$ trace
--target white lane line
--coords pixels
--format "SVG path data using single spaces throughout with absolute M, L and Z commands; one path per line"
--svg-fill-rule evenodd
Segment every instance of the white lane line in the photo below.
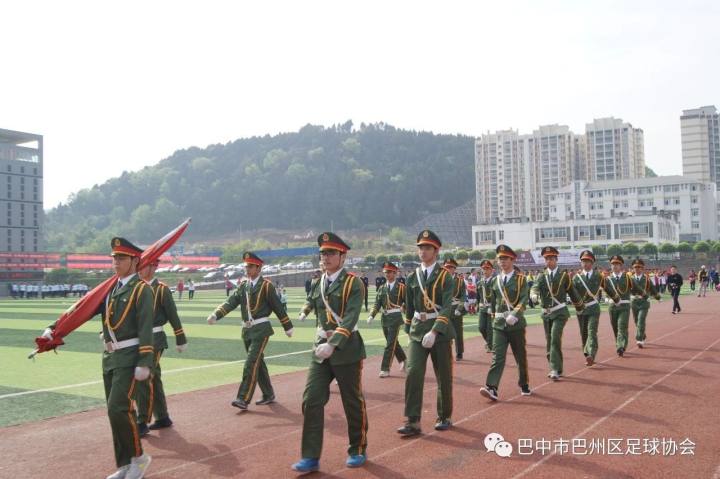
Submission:
M 524 396 L 518 394 L 508 399 L 497 403 L 488 403 L 487 407 L 478 411 L 453 423 L 458 425 L 475 418 L 491 410 L 493 405 L 500 408 L 504 403 L 511 402 Z M 414 440 L 406 440 L 404 444 L 388 450 L 380 454 L 370 457 L 373 461 L 397 451 L 416 444 Z M 677 330 L 672 331 L 653 340 L 653 343 L 663 339 L 668 336 L 672 336 L 688 328 L 688 327 L 697 325 L 708 320 L 706 319 L 693 323 L 689 324 Z M 572 377 L 576 375 L 589 370 L 589 367 L 583 367 L 565 377 Z M 540 389 L 550 384 L 554 384 L 554 381 L 549 380 L 531 389 L 534 391 Z M 604 364 L 618 359 L 618 356 L 614 355 L 607 359 L 595 364 Z M 438 431 L 432 431 L 424 436 L 433 436 L 443 433 Z M 346 467 L 333 472 L 332 476 L 349 469 Z M 630 352 L 640 349 L 636 347 L 628 351 Z M 651 345 L 651 342 L 646 343 Z
M 687 366 L 694 361 L 701 355 L 705 353 L 711 348 L 720 342 L 720 337 L 714 341 L 714 342 L 672 371 L 663 376 L 651 384 L 639 391 L 620 405 L 601 418 L 574 437 L 573 441 L 585 436 L 591 431 L 631 403 L 635 401 L 640 395 L 654 387 Z M 547 456 L 533 464 L 513 477 L 513 479 L 521 478 L 538 467 L 546 462 L 555 455 L 555 451 Z

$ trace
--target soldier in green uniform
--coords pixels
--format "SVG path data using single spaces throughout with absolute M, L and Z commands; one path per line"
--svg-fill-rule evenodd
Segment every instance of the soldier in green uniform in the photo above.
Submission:
M 366 356 L 364 343 L 357 326 L 365 294 L 362 280 L 343 269 L 349 247 L 337 234 L 326 232 L 317 237 L 324 273 L 320 279 L 313 284 L 303 312 L 313 310 L 317 313 L 317 334 L 312 361 L 309 368 L 303 399 L 303 425 L 300 461 L 292 465 L 293 470 L 304 473 L 318 470 L 323 441 L 324 417 L 324 408 L 330 397 L 329 386 L 333 379 L 337 381 L 347 421 L 349 444 L 346 465 L 352 468 L 362 466 L 366 460 L 368 421 L 365 401 L 362 389 L 362 373 L 363 361 Z
M 623 271 L 624 259 L 619 255 L 613 255 L 610 260 L 612 272 L 607 281 L 608 286 L 607 290 L 613 297 L 612 302 L 609 307 L 609 311 L 611 323 L 616 340 L 616 349 L 618 356 L 622 357 L 627 347 L 628 337 L 628 325 L 630 309 L 630 297 L 632 289 L 632 281 L 629 275 Z
M 596 260 L 591 250 L 583 250 L 580 255 L 582 269 L 573 278 L 575 289 L 581 295 L 584 306 L 583 310 L 577 313 L 580 328 L 584 354 L 587 366 L 593 366 L 598 348 L 598 329 L 600 313 L 600 291 L 606 288 L 605 277 L 602 273 L 593 268 Z M 614 297 L 611 291 L 609 296 Z
M 479 279 L 477 285 L 477 293 L 478 301 L 477 301 L 479 316 L 479 331 L 485 340 L 486 344 L 485 348 L 487 353 L 492 353 L 493 335 L 493 318 L 495 310 L 495 300 L 493 296 L 494 287 L 493 283 L 494 277 L 494 268 L 491 261 L 486 259 L 481 262 L 480 266 L 482 271 L 482 275 Z
M 565 297 L 569 296 L 578 312 L 582 311 L 583 305 L 580 296 L 573 286 L 570 276 L 566 270 L 559 271 L 557 260 L 559 253 L 555 247 L 547 246 L 541 249 L 541 255 L 545 258 L 546 269 L 539 273 L 531 289 L 530 297 L 534 303 L 540 304 L 543 311 L 542 316 L 546 339 L 546 348 L 550 369 L 548 376 L 556 382 L 563 373 L 562 335 L 564 327 L 570 316 Z
M 486 380 L 486 386 L 480 389 L 481 394 L 493 401 L 498 401 L 498 387 L 504 370 L 508 345 L 511 347 L 518 369 L 519 378 L 518 382 L 523 396 L 531 396 L 526 346 L 526 321 L 524 317 L 529 290 L 526 278 L 522 273 L 515 271 L 514 264 L 517 255 L 509 246 L 501 244 L 496 249 L 500 272 L 492 282 L 492 297 L 495 302 L 494 308 L 493 335 L 493 359 Z
M 395 280 L 398 270 L 397 266 L 390 262 L 385 262 L 382 270 L 387 281 L 378 288 L 375 303 L 366 323 L 371 324 L 378 312 L 382 311 L 381 324 L 386 341 L 386 345 L 384 350 L 379 377 L 383 378 L 389 376 L 393 357 L 399 362 L 401 371 L 405 371 L 406 354 L 398 342 L 399 331 L 404 322 L 402 312 L 405 301 L 405 285 Z
M 467 299 L 465 282 L 463 278 L 456 274 L 458 264 L 456 260 L 450 258 L 444 261 L 443 269 L 446 269 L 454 281 L 452 304 L 451 323 L 453 327 L 455 334 L 456 360 L 462 360 L 464 351 L 463 319 L 465 312 L 465 303 Z
M 421 264 L 416 270 L 408 275 L 406 282 L 406 319 L 411 321 L 409 336 L 408 361 L 405 389 L 405 415 L 407 419 L 405 425 L 396 431 L 403 436 L 413 436 L 421 433 L 421 417 L 425 376 L 428 356 L 431 358 L 438 386 L 437 393 L 437 419 L 435 425 L 435 430 L 446 430 L 450 428 L 453 405 L 452 389 L 453 373 L 452 342 L 455 336 L 453 327 L 448 323 L 452 313 L 452 302 L 454 282 L 450 274 L 437 263 L 440 249 L 442 245 L 439 237 L 431 230 L 424 230 L 418 235 L 416 243 Z
M 633 317 L 636 327 L 636 343 L 639 348 L 643 348 L 646 338 L 646 320 L 650 305 L 649 297 L 653 296 L 656 300 L 661 301 L 661 297 L 650 278 L 644 272 L 645 265 L 642 259 L 636 258 L 632 264 L 634 272 L 632 276 L 631 307 Z
M 154 349 L 154 359 L 149 381 L 138 383 L 136 400 L 137 404 L 139 429 L 141 437 L 146 435 L 149 431 L 169 427 L 173 424 L 167 410 L 167 404 L 161 374 L 160 360 L 164 350 L 168 348 L 168 342 L 164 329 L 164 325 L 169 322 L 172 327 L 178 352 L 184 352 L 187 347 L 187 342 L 172 294 L 168 286 L 158 280 L 154 276 L 160 261 L 157 260 L 138 271 L 140 278 L 151 286 L 154 298 L 153 305 L 154 318 L 153 325 Z M 148 427 L 148 423 L 154 415 L 156 421 Z
M 113 268 L 119 279 L 114 288 L 96 313 L 103 316 L 103 337 L 105 344 L 102 363 L 105 394 L 113 439 L 116 463 L 119 469 L 106 479 L 138 479 L 143 477 L 151 461 L 151 457 L 143 453 L 133 401 L 137 384 L 149 378 L 154 356 L 152 325 L 153 321 L 153 295 L 150 287 L 136 275 L 137 267 L 142 250 L 123 238 L 116 237 L 111 240 Z M 53 324 L 44 331 L 43 336 L 52 338 Z
M 279 320 L 287 336 L 291 337 L 293 333 L 293 325 L 289 319 L 272 282 L 262 277 L 261 272 L 263 262 L 255 253 L 245 252 L 243 256 L 247 277 L 227 300 L 208 316 L 207 321 L 210 326 L 240 306 L 243 323 L 242 336 L 247 355 L 236 399 L 230 405 L 246 411 L 255 391 L 256 385 L 260 387 L 263 397 L 254 404 L 258 405 L 268 405 L 275 402 L 275 395 L 264 359 L 264 352 L 269 339 L 274 333 L 269 316 L 273 312 Z

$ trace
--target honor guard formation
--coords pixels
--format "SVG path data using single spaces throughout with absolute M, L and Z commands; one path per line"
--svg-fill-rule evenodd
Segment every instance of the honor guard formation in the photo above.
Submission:
M 525 309 L 530 305 L 539 305 L 545 334 L 548 377 L 557 382 L 563 377 L 563 335 L 571 314 L 568 304 L 574 305 L 586 366 L 593 367 L 597 353 L 602 301 L 609 303 L 609 315 L 617 354 L 622 357 L 628 346 L 630 312 L 635 326 L 635 343 L 642 349 L 646 340 L 650 298 L 660 299 L 658 287 L 646 272 L 642 259 L 632 260 L 632 273 L 624 270 L 625 260 L 618 254 L 610 258 L 611 273 L 605 274 L 596 267 L 596 258 L 590 250 L 581 251 L 579 272 L 558 268 L 559 249 L 549 245 L 541 249 L 546 268 L 534 276 L 524 274 L 514 265 L 518 255 L 504 243 L 496 247 L 496 263 L 483 259 L 479 276 L 472 272 L 467 279 L 457 271 L 458 263 L 452 258 L 439 263 L 442 241 L 432 230 L 421 230 L 416 241 L 419 266 L 401 282 L 397 265 L 386 261 L 382 267 L 383 278 L 376 281 L 377 296 L 366 321 L 370 325 L 379 315 L 385 342 L 379 376 L 404 375 L 404 423 L 396 430 L 400 438 L 420 435 L 427 364 L 430 360 L 437 384 L 435 431 L 452 429 L 454 362 L 464 359 L 463 322 L 466 315 L 478 313 L 478 327 L 492 361 L 479 395 L 496 402 L 500 399 L 499 387 L 509 347 L 518 369 L 518 386 L 523 397 L 531 395 L 527 354 Z M 143 452 L 141 440 L 150 430 L 172 427 L 161 378 L 161 356 L 169 344 L 163 326 L 171 324 L 178 352 L 184 351 L 188 344 L 170 288 L 154 277 L 158 261 L 137 269 L 142 251 L 124 238 L 111 239 L 113 267 L 119 280 L 96 313 L 102 316 L 103 378 L 117 469 L 108 479 L 136 479 L 144 477 L 152 458 Z M 305 285 L 306 300 L 297 320 L 304 321 L 314 314 L 316 331 L 302 401 L 302 431 L 299 460 L 290 467 L 301 474 L 319 470 L 323 443 L 325 411 L 333 382 L 338 387 L 347 425 L 347 468 L 363 467 L 367 459 L 369 421 L 363 390 L 362 370 L 366 352 L 358 321 L 364 304 L 367 309 L 367 277 L 358 277 L 344 269 L 350 245 L 329 231 L 318 236 L 321 275 L 317 275 Z M 261 393 L 254 406 L 266 406 L 278 400 L 263 355 L 273 333 L 273 320 L 277 320 L 288 338 L 293 335 L 293 324 L 272 282 L 262 277 L 263 260 L 251 251 L 243 254 L 247 275 L 217 308 L 206 319 L 212 326 L 239 307 L 243 342 L 247 355 L 233 407 L 248 411 L 258 385 Z M 682 278 L 673 267 L 666 283 L 674 299 L 673 314 L 681 312 L 678 298 Z M 703 267 L 699 272 L 700 287 L 698 295 L 705 295 L 709 276 Z M 45 329 L 43 336 L 52 340 L 54 324 Z M 401 345 L 401 330 L 410 340 Z

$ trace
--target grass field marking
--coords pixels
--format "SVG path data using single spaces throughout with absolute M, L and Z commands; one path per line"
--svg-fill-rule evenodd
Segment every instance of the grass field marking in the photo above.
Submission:
M 711 348 L 720 342 L 719 338 L 685 362 L 673 370 L 639 391 L 631 397 L 608 413 L 589 426 L 584 430 L 575 436 L 572 440 L 576 440 L 585 436 L 591 431 L 628 405 L 636 400 L 639 396 L 662 382 L 666 379 L 673 375 L 693 362 L 701 355 L 705 353 Z M 554 451 L 540 460 L 534 463 L 513 477 L 513 479 L 520 478 L 524 476 L 538 467 L 554 456 Z
M 55 391 L 93 385 L 102 384 L 102 380 L 59 386 L 55 387 L 25 391 L 0 395 L 0 400 L 8 398 Z M 164 375 L 176 373 L 203 369 L 229 365 L 242 364 L 247 360 L 242 360 L 230 361 L 207 364 L 174 369 L 163 371 Z M 313 349 L 296 351 L 270 356 L 265 356 L 265 360 L 275 359 L 279 358 L 308 353 L 312 352 Z M 363 342 L 370 343 L 385 341 L 384 337 L 372 339 Z M 475 324 L 467 324 L 462 327 L 475 326 Z M 401 335 L 406 338 L 406 334 Z

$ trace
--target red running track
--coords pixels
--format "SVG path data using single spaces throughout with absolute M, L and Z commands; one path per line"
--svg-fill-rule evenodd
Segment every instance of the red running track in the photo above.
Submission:
M 344 467 L 347 443 L 345 419 L 336 389 L 326 410 L 326 430 L 321 472 L 310 476 L 396 479 L 433 477 L 444 473 L 454 477 L 547 478 L 720 478 L 720 412 L 718 408 L 720 359 L 720 294 L 705 298 L 683 297 L 683 314 L 671 316 L 669 302 L 653 303 L 648 321 L 648 342 L 644 350 L 632 346 L 623 359 L 616 356 L 607 312 L 601 316 L 599 365 L 585 368 L 576 320 L 571 317 L 564 334 L 565 377 L 555 384 L 548 380 L 542 326 L 531 326 L 527 333 L 532 396 L 520 397 L 511 353 L 500 389 L 500 403 L 490 403 L 479 395 L 491 359 L 480 337 L 466 342 L 465 360 L 455 364 L 453 429 L 445 432 L 434 432 L 435 382 L 430 368 L 426 384 L 423 423 L 424 435 L 404 440 L 394 430 L 402 424 L 404 381 L 397 373 L 387 379 L 378 379 L 379 357 L 366 360 L 364 386 L 369 418 L 369 460 L 364 468 L 349 470 Z M 239 412 L 229 404 L 236 391 L 236 384 L 171 396 L 168 405 L 175 424 L 174 428 L 153 433 L 142 441 L 154 460 L 146 478 L 279 478 L 296 476 L 288 467 L 299 458 L 302 395 L 305 372 L 278 375 L 272 378 L 279 402 L 269 407 L 252 406 L 250 412 Z M 100 478 L 114 471 L 112 443 L 105 411 L 101 409 L 0 429 L 0 478 L 36 478 L 57 475 L 64 478 Z M 515 450 L 506 459 L 485 450 L 484 437 L 491 432 L 501 433 Z M 551 448 L 543 454 L 540 448 L 544 440 Z M 605 446 L 603 454 L 591 446 L 601 443 Z M 694 443 L 683 448 L 679 444 L 687 438 Z M 657 437 L 660 449 L 652 448 Z

